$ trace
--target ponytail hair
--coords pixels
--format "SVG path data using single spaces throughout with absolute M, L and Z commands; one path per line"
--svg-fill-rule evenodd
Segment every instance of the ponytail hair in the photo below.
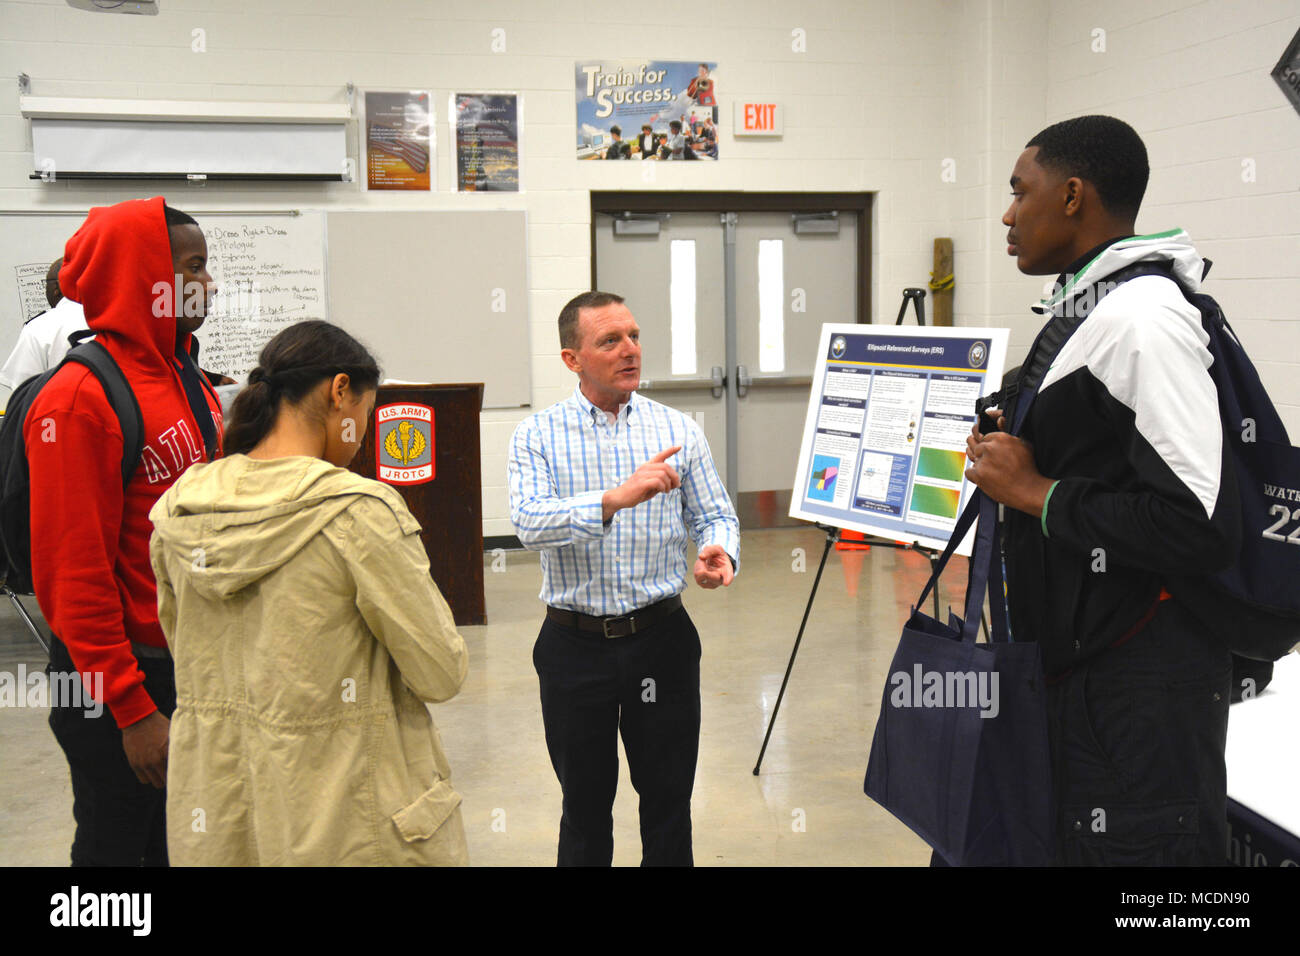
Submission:
M 262 350 L 258 365 L 249 374 L 247 387 L 238 393 L 232 407 L 223 444 L 225 455 L 247 453 L 262 441 L 275 425 L 282 403 L 297 405 L 323 382 L 340 373 L 347 373 L 353 391 L 367 391 L 378 387 L 380 371 L 373 357 L 359 342 L 341 328 L 321 320 L 311 320 L 289 326 L 272 338 Z

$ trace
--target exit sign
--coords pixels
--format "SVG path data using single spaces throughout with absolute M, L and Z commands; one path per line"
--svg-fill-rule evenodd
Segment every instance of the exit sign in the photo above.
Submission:
M 735 101 L 734 106 L 734 136 L 779 136 L 783 134 L 784 110 L 782 104 L 771 102 L 747 102 Z

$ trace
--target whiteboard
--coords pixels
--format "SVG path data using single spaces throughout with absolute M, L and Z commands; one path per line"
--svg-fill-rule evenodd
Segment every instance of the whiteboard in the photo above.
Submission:
M 210 272 L 219 288 L 211 311 L 198 332 L 200 366 L 242 381 L 256 364 L 261 350 L 274 335 L 291 324 L 312 319 L 329 320 L 324 270 L 324 218 L 318 211 L 291 216 L 219 215 L 194 214 L 207 239 Z
M 328 319 L 324 269 L 324 216 L 317 211 L 298 215 L 193 213 L 208 240 L 209 268 L 219 289 L 212 310 L 198 333 L 201 367 L 241 379 L 251 370 L 264 343 L 283 327 L 309 318 Z M 50 263 L 63 254 L 65 243 L 85 220 L 85 210 L 70 214 L 48 213 L 35 216 L 0 212 L 0 360 L 10 354 L 25 320 L 48 307 L 44 294 L 44 277 Z
M 525 213 L 517 210 L 476 210 L 468 211 L 398 212 L 351 211 L 327 213 L 330 320 L 353 333 L 375 353 L 387 378 L 424 383 L 484 383 L 484 408 L 523 407 L 531 404 L 531 369 Z
M 531 404 L 531 370 L 525 213 L 517 210 L 428 211 L 304 211 L 299 214 L 205 212 L 187 209 L 202 226 L 209 246 L 209 268 L 219 288 L 211 313 L 197 333 L 201 367 L 242 379 L 254 366 L 262 346 L 283 327 L 309 319 L 326 319 L 346 329 L 372 350 L 386 378 L 425 383 L 485 383 L 484 407 L 519 407 Z M 87 215 L 80 212 L 0 213 L 0 362 L 11 352 L 24 320 L 45 308 L 43 275 Z
M 82 210 L 71 214 L 45 213 L 38 215 L 24 215 L 0 213 L 0 354 L 0 359 L 8 356 L 16 342 L 19 330 L 27 319 L 49 307 L 44 295 L 44 277 L 51 262 L 62 256 L 65 243 L 84 221 L 86 211 Z
M 966 440 L 976 419 L 975 400 L 1000 388 L 1008 336 L 1007 329 L 824 324 L 820 337 L 791 501 L 790 516 L 943 551 L 974 486 L 964 477 Z M 973 542 L 973 528 L 956 553 L 969 556 Z

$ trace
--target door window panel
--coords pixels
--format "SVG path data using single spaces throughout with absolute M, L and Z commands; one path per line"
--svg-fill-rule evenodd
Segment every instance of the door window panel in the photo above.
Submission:
M 759 321 L 759 372 L 781 372 L 785 370 L 784 342 L 784 310 L 785 298 L 784 275 L 784 241 L 780 239 L 758 241 Z
M 672 240 L 670 251 L 671 370 L 673 375 L 694 375 L 697 371 L 696 324 L 696 256 L 695 240 Z

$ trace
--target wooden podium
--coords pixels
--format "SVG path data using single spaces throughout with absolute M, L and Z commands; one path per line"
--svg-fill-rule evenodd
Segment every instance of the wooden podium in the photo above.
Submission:
M 480 448 L 480 414 L 484 386 L 479 384 L 381 385 L 370 427 L 352 464 L 352 470 L 364 476 L 386 481 L 400 493 L 421 527 L 421 539 L 430 562 L 431 575 L 452 610 L 457 625 L 486 625 L 482 528 L 482 494 Z M 397 482 L 412 477 L 401 469 L 384 468 L 385 472 L 402 471 L 395 481 L 380 476 L 376 451 L 376 435 L 383 428 L 385 435 L 401 425 L 401 419 L 416 420 L 393 406 L 425 406 L 432 410 L 432 453 L 424 455 L 420 437 L 412 437 L 414 429 L 407 423 L 400 439 L 390 438 L 389 447 L 409 456 L 412 462 L 429 461 L 433 467 L 433 479 L 407 484 Z M 384 414 L 391 416 L 385 424 L 379 421 Z M 393 462 L 391 455 L 385 454 L 385 463 Z

